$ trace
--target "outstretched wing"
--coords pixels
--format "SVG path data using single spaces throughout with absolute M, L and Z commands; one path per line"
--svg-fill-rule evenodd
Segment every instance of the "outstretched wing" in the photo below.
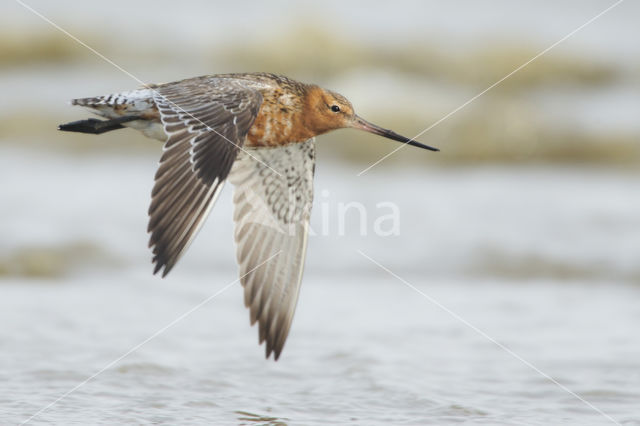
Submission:
M 169 272 L 197 233 L 220 191 L 262 103 L 262 97 L 260 93 L 243 85 L 242 80 L 211 78 L 197 78 L 154 87 L 154 99 L 167 137 L 156 175 L 149 212 L 150 217 L 148 231 L 151 235 L 149 245 L 153 250 L 154 274 L 164 267 L 163 277 Z
M 266 340 L 266 358 L 273 352 L 277 361 L 285 343 L 295 311 L 304 265 L 310 214 L 313 197 L 313 179 L 315 160 L 315 141 L 311 139 L 306 142 L 273 148 L 258 148 L 249 150 L 251 156 L 240 152 L 228 180 L 235 186 L 234 201 L 235 240 L 237 245 L 237 256 L 244 293 L 245 305 L 250 308 L 251 325 L 258 321 L 260 343 Z

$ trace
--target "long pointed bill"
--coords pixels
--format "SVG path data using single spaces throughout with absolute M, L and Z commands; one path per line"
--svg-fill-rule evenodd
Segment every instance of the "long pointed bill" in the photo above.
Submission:
M 426 145 L 420 143 L 412 139 L 403 136 L 396 133 L 391 130 L 385 129 L 375 125 L 369 122 L 358 116 L 355 116 L 355 119 L 351 127 L 358 129 L 366 131 L 375 134 L 397 141 L 413 146 L 433 151 L 439 151 L 439 149 Z

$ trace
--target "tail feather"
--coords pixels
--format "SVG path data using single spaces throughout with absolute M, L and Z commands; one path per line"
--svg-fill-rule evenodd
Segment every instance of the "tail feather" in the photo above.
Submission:
M 71 101 L 71 105 L 75 105 L 91 107 L 99 105 L 106 105 L 109 103 L 105 100 L 108 98 L 101 96 L 99 97 L 94 97 L 84 98 L 72 99 Z
M 153 95 L 154 93 L 150 88 L 143 88 L 135 90 L 111 94 L 107 95 L 73 99 L 71 100 L 71 104 L 92 108 L 108 107 L 115 108 L 132 108 L 136 111 L 142 111 L 142 110 L 154 107 Z
M 107 120 L 89 119 L 76 121 L 59 125 L 57 130 L 94 134 L 99 134 L 114 130 L 124 128 L 121 123 L 124 123 L 140 119 L 142 117 L 136 116 L 125 116 Z

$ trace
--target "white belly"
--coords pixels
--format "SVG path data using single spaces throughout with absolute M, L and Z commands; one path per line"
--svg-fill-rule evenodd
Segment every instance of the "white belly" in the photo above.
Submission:
M 129 127 L 137 130 L 142 132 L 145 136 L 165 142 L 167 138 L 167 136 L 161 123 L 157 121 L 143 120 L 137 120 L 122 124 L 126 127 Z

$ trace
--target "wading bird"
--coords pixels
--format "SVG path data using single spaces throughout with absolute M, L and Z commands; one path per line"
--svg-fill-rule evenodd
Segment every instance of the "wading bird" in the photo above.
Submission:
M 148 85 L 137 90 L 110 95 L 72 100 L 72 104 L 86 107 L 107 120 L 88 119 L 60 125 L 59 130 L 97 134 L 127 127 L 139 130 L 147 136 L 165 142 L 152 193 L 148 229 L 156 273 L 161 270 L 163 277 L 172 269 L 199 230 L 227 179 L 234 185 L 234 220 L 240 280 L 244 288 L 244 304 L 250 308 L 251 324 L 259 323 L 259 343 L 266 341 L 266 358 L 272 353 L 277 361 L 287 338 L 296 306 L 303 271 L 312 198 L 315 161 L 315 136 L 340 128 L 355 128 L 424 149 L 437 150 L 366 121 L 354 113 L 351 103 L 343 96 L 315 85 L 301 83 L 282 76 L 264 73 L 244 73 L 196 77 L 166 84 Z

